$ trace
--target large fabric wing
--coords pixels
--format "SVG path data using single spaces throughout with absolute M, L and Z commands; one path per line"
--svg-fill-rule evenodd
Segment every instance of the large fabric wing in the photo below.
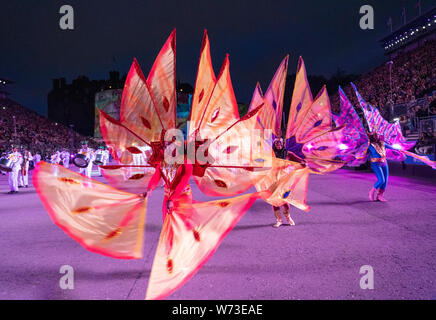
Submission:
M 257 115 L 262 106 L 251 111 L 244 117 L 237 121 L 204 147 L 200 147 L 197 152 L 197 161 L 200 165 L 204 164 L 206 169 L 203 175 L 194 175 L 194 179 L 202 192 L 208 195 L 219 196 L 233 196 L 245 192 L 261 179 L 265 175 L 267 170 L 271 167 L 272 157 L 272 149 L 264 143 L 263 130 L 256 130 Z
M 168 130 L 176 127 L 176 109 L 177 105 L 176 92 L 176 30 L 173 31 L 159 53 L 147 78 L 147 84 L 150 89 L 155 106 L 160 117 L 163 123 L 164 129 Z
M 276 113 L 271 104 L 265 102 L 260 85 L 261 84 L 257 83 L 249 108 L 249 112 L 255 109 L 263 104 L 263 106 L 259 113 L 256 125 L 256 130 L 261 130 L 264 134 L 264 138 L 267 143 L 272 147 L 272 143 L 275 136 L 281 135 L 279 127 L 279 132 L 275 132 L 276 117 Z
M 101 166 L 101 170 L 103 175 L 106 180 L 111 186 L 123 191 L 135 194 L 143 194 L 145 191 L 147 186 L 155 172 L 155 168 L 151 167 L 139 166 L 107 165 L 109 166 Z
M 195 131 L 199 126 L 206 106 L 211 96 L 216 83 L 216 78 L 213 69 L 210 52 L 210 42 L 206 30 L 204 33 L 201 52 L 199 61 L 194 93 L 192 100 L 192 102 L 188 132 L 188 137 L 196 138 L 193 135 Z
M 331 116 L 331 110 L 330 103 L 327 91 L 325 85 L 313 102 L 311 106 L 307 111 L 305 115 L 301 120 L 302 122 L 298 125 L 298 129 L 295 136 L 298 143 L 304 144 L 321 135 L 332 129 Z
M 347 151 L 342 148 L 345 142 L 344 127 L 333 128 L 332 123 L 332 116 L 329 97 L 325 86 L 316 97 L 312 104 L 308 105 L 309 99 L 304 106 L 305 114 L 296 116 L 297 121 L 301 121 L 301 123 L 296 123 L 295 136 L 287 136 L 286 148 L 295 155 L 305 160 L 312 173 L 321 174 L 327 173 L 338 169 L 344 165 L 345 161 L 341 160 L 341 156 Z M 301 101 L 300 92 L 310 92 L 310 89 L 305 90 L 299 89 L 295 87 L 292 105 L 295 105 L 294 99 Z M 308 86 L 308 83 L 297 79 L 297 83 L 299 82 L 304 86 Z M 304 78 L 305 73 L 299 75 Z
M 342 148 L 348 151 L 341 158 L 346 161 L 348 166 L 359 166 L 366 162 L 366 153 L 369 146 L 369 140 L 364 127 L 358 115 L 350 101 L 342 89 L 343 88 L 339 88 L 340 106 L 340 114 L 338 115 L 332 113 L 333 118 L 337 127 L 344 126 L 343 134 L 344 136 Z
M 248 194 L 236 198 L 200 203 L 175 202 L 173 211 L 166 216 L 160 237 L 149 280 L 146 299 L 163 299 L 179 288 L 195 275 L 198 271 L 211 257 L 225 237 L 233 228 L 260 195 L 254 194 Z
M 135 59 L 127 76 L 122 97 L 120 115 L 120 122 L 127 127 L 146 142 L 157 141 L 161 138 L 161 133 L 163 129 L 163 125 L 161 117 L 165 115 L 158 113 L 162 110 L 157 109 L 154 103 L 148 86 L 145 78 L 140 68 L 138 63 Z
M 436 161 L 434 161 L 430 160 L 427 156 L 421 156 L 405 150 L 402 150 L 402 154 L 403 153 L 407 156 L 409 156 L 417 160 L 422 162 L 427 165 L 433 168 L 434 169 L 436 169 Z
M 390 123 L 384 119 L 377 108 L 367 103 L 359 93 L 355 85 L 352 82 L 352 86 L 358 99 L 361 108 L 367 121 L 369 128 L 371 132 L 377 132 L 385 142 L 391 145 L 396 145 L 401 150 L 409 150 L 417 143 L 414 141 L 407 141 L 405 137 L 403 136 L 400 123 L 397 121 Z M 386 155 L 387 159 L 398 161 L 404 161 L 406 157 L 405 154 L 397 150 L 386 149 Z
M 313 139 L 308 143 L 304 145 L 302 151 L 305 156 L 307 164 L 312 172 L 318 174 L 325 174 L 336 170 L 345 165 L 345 161 L 342 160 L 342 155 L 347 153 L 347 149 L 343 150 L 342 148 L 344 135 L 343 133 L 344 127 L 339 127 Z
M 283 107 L 283 100 L 285 88 L 289 56 L 286 56 L 281 63 L 274 76 L 264 96 L 265 103 L 270 109 L 264 108 L 262 112 L 267 112 L 268 109 L 274 111 L 274 117 L 275 123 L 272 124 L 273 133 L 277 136 L 281 136 L 281 126 Z
M 251 101 L 249 111 L 254 109 L 262 103 L 265 104 L 259 115 L 259 128 L 263 129 L 265 132 L 267 140 L 272 140 L 270 136 L 274 133 L 274 136 L 282 136 L 281 126 L 283 107 L 283 100 L 285 88 L 289 56 L 286 56 L 281 63 L 274 76 L 264 96 L 262 96 L 262 91 L 258 82 Z
M 356 86 L 355 87 L 354 83 L 350 83 L 353 88 L 360 106 L 364 114 L 364 116 L 368 124 L 370 132 L 374 131 L 373 130 L 373 123 L 371 111 L 368 104 L 366 102 L 359 93 Z
M 288 203 L 304 211 L 309 211 L 310 207 L 306 203 L 307 186 L 308 186 L 309 169 L 302 167 L 297 163 L 285 160 L 274 158 L 272 168 L 256 185 L 256 190 L 261 191 L 270 191 L 263 194 L 263 200 L 274 206 L 281 206 Z
M 262 172 L 252 170 L 249 168 L 236 168 L 214 167 L 210 167 L 205 170 L 203 177 L 194 176 L 194 180 L 204 194 L 211 196 L 216 196 L 220 197 L 225 196 L 236 196 L 243 193 L 249 189 L 266 174 Z
M 221 71 L 212 93 L 201 117 L 198 129 L 202 139 L 210 139 L 215 137 L 226 129 L 231 124 L 239 119 L 239 115 L 237 103 L 234 93 L 230 75 L 228 54 L 227 54 L 221 70 Z
M 100 114 L 100 127 L 103 138 L 113 158 L 119 163 L 129 165 L 133 163 L 133 154 L 142 154 L 140 147 L 147 145 L 147 144 L 144 140 L 118 121 L 108 115 L 101 110 L 99 110 Z
M 62 166 L 40 162 L 34 170 L 33 181 L 37 193 L 53 221 L 71 237 L 88 250 L 114 258 L 127 259 L 137 259 L 142 257 L 142 250 L 144 235 L 144 228 L 146 209 L 146 199 L 140 196 L 120 191 L 67 169 Z
M 251 111 L 255 109 L 260 105 L 264 103 L 264 100 L 262 90 L 260 86 L 259 82 L 258 82 L 254 91 L 253 94 L 248 111 Z
M 305 116 L 308 110 L 312 106 L 313 98 L 307 78 L 306 70 L 304 62 L 300 56 L 299 60 L 296 77 L 290 110 L 287 127 L 286 135 L 286 139 L 290 139 L 290 138 L 295 136 L 300 125 L 302 125 Z

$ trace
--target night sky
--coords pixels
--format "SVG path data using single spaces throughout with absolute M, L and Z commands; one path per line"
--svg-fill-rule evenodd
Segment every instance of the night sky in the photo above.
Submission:
M 303 56 L 309 73 L 331 76 L 339 67 L 349 73 L 361 73 L 370 70 L 386 60 L 378 40 L 388 34 L 387 19 L 392 16 L 394 27 L 400 27 L 402 7 L 406 8 L 408 22 L 417 15 L 416 0 L 351 0 L 335 1 L 307 0 L 297 1 L 255 0 L 247 1 L 231 0 L 211 1 L 167 0 L 145 1 L 121 0 L 89 1 L 32 1 L 0 1 L 0 76 L 16 82 L 8 88 L 12 99 L 42 114 L 46 115 L 47 95 L 52 87 L 52 78 L 66 77 L 68 83 L 80 75 L 85 75 L 92 79 L 107 79 L 109 70 L 118 70 L 121 75 L 127 73 L 133 58 L 137 58 L 145 75 L 149 71 L 158 52 L 173 29 L 177 27 L 177 79 L 194 84 L 203 31 L 207 29 L 211 44 L 213 64 L 217 75 L 226 53 L 230 53 L 231 73 L 237 100 L 248 103 L 258 80 L 264 91 L 285 54 L 291 54 L 288 73 L 295 73 L 299 54 Z M 61 30 L 59 26 L 59 9 L 64 3 L 74 7 L 75 30 Z M 364 30 L 359 27 L 360 7 L 366 4 L 372 5 L 375 12 L 375 30 Z M 421 0 L 423 12 L 436 4 L 435 0 Z

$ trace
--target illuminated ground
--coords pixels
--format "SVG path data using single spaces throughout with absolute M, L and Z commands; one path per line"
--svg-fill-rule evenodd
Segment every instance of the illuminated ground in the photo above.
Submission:
M 297 227 L 284 226 L 277 230 L 270 227 L 274 221 L 271 209 L 266 203 L 258 200 L 236 227 L 227 237 L 214 255 L 192 280 L 172 295 L 170 299 L 381 299 L 436 299 L 436 217 L 435 202 L 436 186 L 434 181 L 392 177 L 387 194 L 388 203 L 369 203 L 366 196 L 374 179 L 373 174 L 342 170 L 327 176 L 312 176 L 310 180 L 308 200 L 313 209 L 307 214 L 294 209 L 292 213 Z M 161 225 L 162 189 L 155 191 L 149 202 L 144 253 L 144 258 L 136 261 L 116 260 L 88 252 L 52 223 L 33 189 L 20 189 L 20 194 L 8 195 L 7 176 L 0 175 L 0 299 L 143 299 Z M 61 265 L 71 265 L 75 271 L 75 290 L 62 290 L 59 285 Z M 362 265 L 372 265 L 374 272 L 374 290 L 362 290 L 359 285 L 360 277 L 359 271 Z M 206 199 L 193 184 L 194 196 L 197 200 Z

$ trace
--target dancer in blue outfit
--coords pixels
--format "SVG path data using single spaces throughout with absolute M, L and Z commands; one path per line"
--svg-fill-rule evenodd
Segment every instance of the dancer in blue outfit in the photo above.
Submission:
M 373 132 L 368 134 L 370 144 L 368 148 L 369 156 L 371 164 L 372 169 L 377 177 L 377 181 L 372 189 L 370 190 L 369 197 L 371 201 L 377 201 L 386 202 L 387 200 L 383 197 L 387 186 L 389 174 L 389 169 L 388 164 L 386 158 L 386 148 L 387 148 L 396 150 L 390 145 L 381 140 L 377 132 Z

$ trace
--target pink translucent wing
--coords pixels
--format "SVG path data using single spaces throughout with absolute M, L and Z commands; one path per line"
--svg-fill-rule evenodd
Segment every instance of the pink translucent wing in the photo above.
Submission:
M 131 164 L 133 161 L 133 154 L 137 152 L 142 152 L 137 148 L 147 145 L 147 143 L 128 128 L 99 109 L 100 115 L 100 127 L 103 138 L 110 151 L 112 156 L 118 163 L 127 164 Z
M 380 136 L 385 136 L 385 133 L 387 129 L 388 131 L 390 126 L 389 122 L 384 119 L 376 108 L 370 105 L 369 106 L 369 107 L 371 114 L 370 118 L 372 123 L 371 122 L 372 129 L 378 132 Z
M 249 107 L 248 112 L 253 111 L 261 105 L 263 105 L 262 109 L 259 113 L 256 125 L 256 129 L 265 132 L 265 138 L 268 139 L 268 137 L 272 136 L 274 125 L 276 121 L 275 118 L 275 112 L 269 104 L 265 104 L 261 88 L 259 83 L 257 83 L 255 90 L 253 94 L 251 102 Z
M 344 126 L 328 132 L 310 141 L 309 143 L 305 144 L 302 150 L 306 157 L 306 161 L 311 170 L 315 173 L 327 173 L 338 169 L 346 163 L 341 160 L 340 156 L 343 152 L 340 147 L 343 141 L 343 134 Z
M 427 156 L 421 156 L 408 151 L 403 150 L 402 153 L 404 153 L 406 155 L 418 160 L 431 167 L 434 169 L 436 169 L 436 161 L 434 161 L 430 160 Z
M 57 165 L 52 165 L 41 161 L 34 171 L 33 182 L 38 195 L 53 221 L 72 238 L 88 250 L 114 258 L 127 259 L 137 259 L 142 257 L 142 248 L 144 236 L 144 228 L 146 208 L 146 199 L 133 194 L 120 191 Z
M 313 101 L 312 95 L 307 78 L 305 65 L 303 60 L 300 56 L 299 61 L 294 89 L 292 99 L 288 121 L 286 134 L 286 138 L 289 139 L 297 134 L 298 127 L 302 124 L 304 118 L 308 110 L 311 106 Z
M 283 107 L 283 99 L 285 88 L 289 56 L 286 56 L 281 63 L 274 76 L 264 96 L 265 104 L 271 106 L 275 116 L 275 123 L 273 123 L 273 129 L 276 134 L 281 133 L 281 126 Z
M 339 88 L 340 106 L 341 110 L 339 116 L 332 114 L 337 127 L 346 126 L 350 127 L 350 130 L 353 129 L 353 132 L 349 132 L 352 138 L 361 139 L 366 137 L 366 141 L 368 140 L 366 132 L 364 127 L 360 119 L 353 106 L 344 92 L 341 88 Z
M 234 93 L 230 75 L 228 54 L 227 55 L 215 86 L 208 102 L 205 108 L 201 120 L 200 118 L 199 131 L 202 139 L 215 137 L 226 129 L 231 124 L 239 119 L 239 113 L 236 99 Z
M 206 30 L 204 33 L 202 47 L 199 61 L 194 94 L 192 100 L 188 137 L 192 137 L 193 134 L 199 126 L 205 110 L 206 106 L 210 99 L 211 95 L 216 83 L 216 78 L 213 69 L 211 60 L 209 39 Z
M 302 168 L 299 164 L 281 159 L 274 159 L 274 163 L 272 169 L 256 185 L 256 189 L 259 191 L 269 191 L 264 193 L 263 194 L 263 199 L 270 204 L 274 206 L 280 206 L 288 203 L 304 211 L 307 211 L 311 208 L 306 204 L 306 198 L 309 172 L 309 168 Z
M 252 187 L 265 175 L 265 173 L 251 170 L 250 168 L 221 168 L 210 167 L 206 169 L 204 176 L 200 177 L 194 177 L 195 181 L 203 193 L 210 196 L 236 196 L 245 192 Z
M 400 123 L 397 121 L 390 123 L 383 118 L 380 113 L 378 109 L 368 104 L 361 96 L 357 90 L 356 86 L 352 84 L 360 105 L 363 111 L 371 131 L 375 131 L 382 137 L 384 141 L 391 145 L 395 145 L 399 146 L 403 150 L 409 150 L 414 146 L 416 142 L 412 141 L 407 141 L 405 137 L 403 136 Z M 404 161 L 406 157 L 401 151 L 386 149 L 386 155 L 388 159 L 396 161 Z
M 210 157 L 210 164 L 217 166 L 243 167 L 241 166 L 255 167 L 269 165 L 272 155 L 272 149 L 264 143 L 264 136 L 262 130 L 256 130 L 257 115 L 263 107 L 259 108 L 249 112 L 246 116 L 234 122 L 231 126 L 227 126 L 209 145 L 208 150 Z
M 366 155 L 369 144 L 369 140 L 364 127 L 359 117 L 351 103 L 341 88 L 339 90 L 341 111 L 339 115 L 332 114 L 337 127 L 344 127 L 343 131 L 342 148 L 344 152 L 340 155 L 342 160 L 346 161 L 348 166 L 359 166 L 366 161 Z
M 147 186 L 155 171 L 155 169 L 151 167 L 134 167 L 106 166 L 101 168 L 103 176 L 110 185 L 120 190 L 131 193 L 136 194 L 141 194 L 145 192 Z
M 175 60 L 176 56 L 176 30 L 174 30 L 162 48 L 152 67 L 147 79 L 147 84 L 150 89 L 151 94 L 158 113 L 163 123 L 164 129 L 168 130 L 176 127 L 176 107 L 177 103 L 176 98 L 176 64 Z
M 264 103 L 263 97 L 262 90 L 259 83 L 257 83 L 254 91 L 253 94 L 248 111 L 250 111 L 256 108 L 260 105 Z
M 147 290 L 146 299 L 163 299 L 179 288 L 195 275 L 198 271 L 211 257 L 225 237 L 233 228 L 259 196 L 258 195 L 248 194 L 236 198 L 195 204 L 184 203 L 176 204 L 172 213 L 167 215 L 165 220 L 154 260 Z
M 120 120 L 121 123 L 135 133 L 145 141 L 149 142 L 156 141 L 160 139 L 163 127 L 159 112 L 155 106 L 145 79 L 136 59 L 135 59 L 127 76 L 125 84 L 121 103 Z
M 401 152 L 396 150 L 386 149 L 386 158 L 390 160 L 397 161 L 403 161 L 406 159 L 406 155 L 405 155 Z
M 331 112 L 330 103 L 326 87 L 323 88 L 311 106 L 307 111 L 305 116 L 300 124 L 296 134 L 296 141 L 299 143 L 305 143 L 323 134 L 332 129 L 331 117 Z
M 371 111 L 371 108 L 362 97 L 359 93 L 356 87 L 352 82 L 351 84 L 354 90 L 360 106 L 363 112 L 365 118 L 368 124 L 370 132 L 371 130 L 371 133 L 374 129 L 374 120 L 373 115 Z
M 228 128 L 207 146 L 207 158 L 202 148 L 198 149 L 197 156 L 197 160 L 203 164 L 207 164 L 213 166 L 206 169 L 204 175 L 194 177 L 196 183 L 205 194 L 219 196 L 233 196 L 244 192 L 253 186 L 266 173 L 265 168 L 270 167 L 272 156 L 272 149 L 265 143 L 261 130 L 256 130 L 257 113 L 260 109 L 256 109 L 251 111 L 244 117 Z
M 345 161 L 332 160 L 328 160 L 320 158 L 310 158 L 309 161 L 310 161 L 310 165 L 309 165 L 311 173 L 320 174 L 324 174 L 332 172 L 337 170 L 341 168 L 345 165 Z

